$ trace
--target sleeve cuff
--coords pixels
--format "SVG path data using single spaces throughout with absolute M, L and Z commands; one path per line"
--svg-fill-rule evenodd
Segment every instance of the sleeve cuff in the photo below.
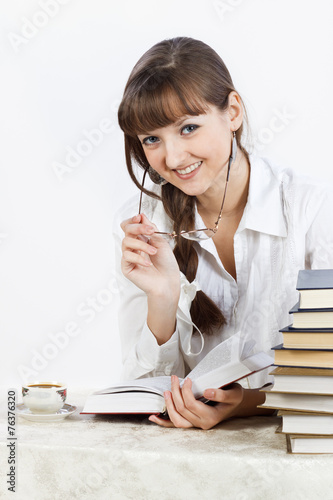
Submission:
M 175 331 L 167 342 L 161 345 L 158 344 L 155 337 L 149 328 L 146 321 L 145 322 L 137 348 L 137 357 L 142 360 L 144 364 L 153 368 L 163 365 L 164 366 L 170 364 L 174 365 L 179 356 L 179 338 L 177 328 Z

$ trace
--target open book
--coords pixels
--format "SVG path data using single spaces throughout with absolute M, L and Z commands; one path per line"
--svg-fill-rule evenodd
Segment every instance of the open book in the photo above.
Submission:
M 239 350 L 241 336 L 237 333 L 211 350 L 188 375 L 192 382 L 192 391 L 197 399 L 201 398 L 206 388 L 221 388 L 249 375 L 272 365 L 274 360 L 265 353 L 261 352 L 248 356 L 248 348 L 241 356 Z M 159 377 L 143 378 L 130 381 L 119 382 L 108 388 L 94 393 L 88 397 L 81 413 L 145 413 L 149 414 L 165 412 L 164 391 L 171 389 L 171 376 L 161 376 Z M 180 379 L 181 387 L 185 379 Z

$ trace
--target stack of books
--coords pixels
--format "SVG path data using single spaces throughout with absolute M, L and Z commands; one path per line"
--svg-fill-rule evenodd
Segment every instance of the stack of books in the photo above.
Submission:
M 292 453 L 333 453 L 333 269 L 327 270 L 303 270 L 299 271 L 296 289 L 299 291 L 299 301 L 290 311 L 293 316 L 293 323 L 281 330 L 283 337 L 283 343 L 274 347 L 275 361 L 275 368 L 271 373 L 274 377 L 274 387 L 262 389 L 266 394 L 266 400 L 262 407 L 274 408 L 279 410 L 278 415 L 282 415 L 282 423 L 277 431 L 286 434 L 288 451 Z

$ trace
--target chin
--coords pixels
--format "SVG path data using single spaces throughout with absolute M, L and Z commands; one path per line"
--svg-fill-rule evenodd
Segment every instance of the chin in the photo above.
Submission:
M 189 196 L 194 196 L 196 197 L 202 195 L 206 192 L 208 188 L 206 185 L 204 186 L 200 183 L 193 183 L 187 182 L 189 183 L 182 183 L 181 185 L 177 184 L 178 185 L 174 184 L 177 188 L 185 194 Z

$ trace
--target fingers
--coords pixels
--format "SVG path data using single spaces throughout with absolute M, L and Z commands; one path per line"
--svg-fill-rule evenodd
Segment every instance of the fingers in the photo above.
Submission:
M 180 402 L 181 396 L 178 398 L 176 394 L 177 390 L 173 387 L 174 383 L 172 381 L 172 393 L 169 391 L 165 391 L 164 395 L 167 409 L 168 415 L 171 421 L 175 427 L 188 428 L 193 427 L 194 423 L 187 417 L 191 417 L 190 412 L 186 412 L 186 408 L 184 404 Z M 178 390 L 180 393 L 179 385 L 179 381 L 178 384 Z M 177 406 L 175 400 L 175 399 L 177 399 Z M 179 379 L 176 377 L 177 381 Z
M 172 376 L 171 391 L 166 391 L 164 395 L 168 414 L 170 419 L 169 421 L 160 418 L 156 416 L 149 417 L 149 420 L 162 426 L 167 427 L 179 427 L 183 428 L 198 427 L 202 429 L 210 429 L 223 420 L 232 416 L 234 410 L 241 402 L 243 398 L 243 388 L 238 384 L 232 384 L 228 390 L 224 389 L 207 389 L 204 393 L 205 398 L 218 403 L 216 406 L 209 406 L 195 399 L 191 389 L 192 384 L 190 379 L 186 379 L 181 389 L 180 387 L 178 377 Z
M 151 222 L 146 216 L 143 212 L 141 215 L 140 213 L 141 219 L 142 224 L 150 225 L 150 226 L 154 227 L 155 230 L 157 230 L 157 229 L 156 225 Z
M 199 422 L 201 412 L 203 408 L 201 402 L 197 401 L 194 397 L 192 390 L 192 382 L 188 377 L 184 382 L 182 388 L 180 389 L 179 379 L 175 376 L 171 376 L 171 383 L 172 397 L 176 410 L 185 417 L 196 418 L 197 422 Z
M 243 396 L 243 389 L 241 385 L 236 383 L 232 383 L 229 389 L 206 389 L 203 394 L 205 398 L 216 402 L 228 404 L 233 404 L 238 403 L 242 400 Z
M 124 221 L 121 225 L 121 229 L 122 228 L 126 236 L 139 237 L 137 236 L 145 235 L 149 236 L 153 235 L 156 229 L 152 224 L 135 223 L 132 219 Z
M 134 267 L 139 265 L 140 266 L 148 267 L 152 266 L 152 262 L 148 259 L 147 259 L 143 256 L 130 251 L 123 252 L 123 256 L 121 264 L 122 271 L 126 274 L 126 271 L 133 269 Z
M 171 388 L 172 392 L 166 390 L 164 394 L 167 412 L 170 420 L 162 419 L 154 415 L 150 416 L 149 420 L 161 426 L 166 427 L 191 428 L 198 425 L 200 419 L 195 414 L 191 415 L 191 412 L 186 408 L 186 404 L 183 400 L 182 396 L 182 392 L 185 392 L 186 400 L 190 394 L 189 405 L 191 405 L 191 397 L 195 403 L 195 400 L 191 388 L 191 382 L 188 378 L 181 390 L 178 377 L 172 375 L 171 380 Z M 190 418 L 191 419 L 186 418 L 186 412 Z
M 164 427 L 169 427 L 167 428 L 175 427 L 172 421 L 163 419 L 155 415 L 151 415 L 148 419 L 152 422 Z
M 141 223 L 141 215 L 139 214 L 137 215 L 132 217 L 121 222 L 120 226 L 125 233 L 125 227 L 130 224 L 134 224 L 137 223 L 137 224 Z
M 120 225 L 125 234 L 129 234 L 137 236 L 142 234 L 147 235 L 152 235 L 157 228 L 144 214 L 140 214 L 128 219 L 124 220 Z
M 141 214 L 121 222 L 121 227 L 125 233 L 125 236 L 122 241 L 122 248 L 123 260 L 122 265 L 123 271 L 126 269 L 131 269 L 136 265 L 140 265 L 148 267 L 152 265 L 152 264 L 149 258 L 147 260 L 146 255 L 151 256 L 156 254 L 157 250 L 153 245 L 149 244 L 149 239 L 145 235 L 149 236 L 154 234 L 156 228 L 151 225 L 146 217 Z M 143 220 L 147 221 L 148 223 L 142 223 Z
M 170 391 L 165 391 L 164 395 L 166 404 L 167 412 L 170 420 L 166 420 L 156 417 L 158 416 L 153 416 L 149 417 L 149 420 L 160 425 L 164 427 L 170 427 L 189 428 L 193 427 L 193 424 L 187 420 L 181 415 L 176 411 L 172 398 Z
M 144 241 L 140 239 L 136 239 L 128 236 L 125 236 L 122 242 L 122 251 L 125 252 L 129 250 L 131 251 L 142 252 L 146 253 L 150 255 L 155 255 L 157 250 L 156 248 L 147 242 Z
M 171 376 L 171 392 L 167 390 L 164 394 L 168 415 L 172 423 L 175 427 L 188 428 L 195 426 L 196 427 L 202 427 L 201 417 L 205 409 L 205 405 L 195 399 L 191 389 L 192 384 L 190 379 L 186 379 L 182 388 L 180 388 L 178 376 Z M 162 425 L 159 421 L 155 423 Z

